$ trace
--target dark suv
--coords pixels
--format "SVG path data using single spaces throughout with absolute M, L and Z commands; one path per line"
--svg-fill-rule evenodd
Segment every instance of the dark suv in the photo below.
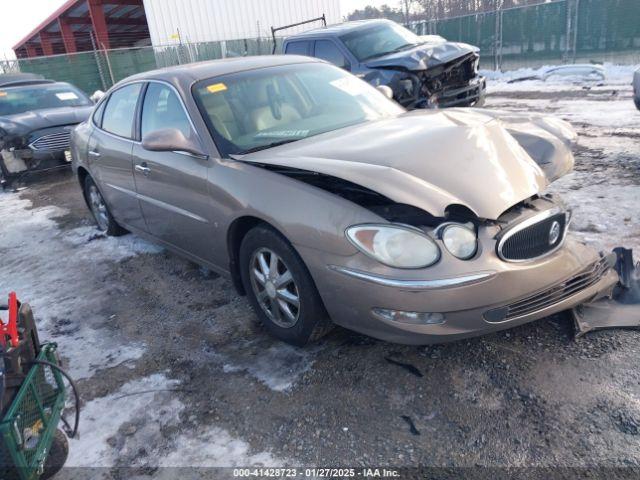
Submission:
M 388 86 L 392 89 L 394 99 L 406 108 L 417 108 L 467 106 L 480 106 L 484 103 L 485 79 L 478 75 L 479 49 L 468 44 L 449 42 L 437 36 L 419 36 L 394 22 L 387 20 L 365 20 L 341 24 L 309 31 L 287 38 L 283 46 L 284 53 L 311 56 L 326 60 L 351 72 L 374 86 Z

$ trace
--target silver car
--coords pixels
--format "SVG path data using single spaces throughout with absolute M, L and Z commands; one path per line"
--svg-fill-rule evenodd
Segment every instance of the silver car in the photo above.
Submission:
M 150 72 L 128 78 L 112 88 L 97 106 L 90 120 L 77 128 L 72 137 L 75 170 L 98 227 L 112 236 L 128 230 L 232 278 L 239 292 L 245 293 L 266 328 L 281 340 L 300 345 L 324 335 L 334 323 L 381 339 L 410 344 L 441 342 L 513 327 L 609 294 L 619 279 L 611 260 L 567 236 L 570 214 L 558 199 L 544 193 L 548 184 L 573 168 L 571 145 L 576 135 L 568 124 L 555 118 L 466 109 L 408 112 L 373 87 L 337 67 L 305 56 L 273 56 L 216 61 Z

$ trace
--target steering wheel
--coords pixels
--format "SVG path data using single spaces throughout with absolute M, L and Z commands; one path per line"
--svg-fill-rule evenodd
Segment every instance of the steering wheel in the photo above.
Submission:
M 270 109 L 273 116 L 276 120 L 282 120 L 282 98 L 275 90 L 274 85 L 270 84 L 266 88 L 267 95 Z

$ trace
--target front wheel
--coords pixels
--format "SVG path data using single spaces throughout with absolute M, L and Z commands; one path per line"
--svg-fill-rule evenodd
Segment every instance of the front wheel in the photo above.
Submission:
M 111 214 L 101 193 L 92 178 L 87 176 L 84 183 L 84 192 L 87 203 L 95 220 L 99 230 L 110 236 L 118 236 L 122 235 L 126 232 L 115 220 Z
M 267 330 L 276 337 L 288 343 L 299 346 L 318 339 L 330 331 L 333 325 L 329 318 L 315 285 L 305 265 L 297 253 L 279 233 L 268 227 L 256 227 L 247 233 L 240 246 L 240 266 L 243 285 L 255 312 Z

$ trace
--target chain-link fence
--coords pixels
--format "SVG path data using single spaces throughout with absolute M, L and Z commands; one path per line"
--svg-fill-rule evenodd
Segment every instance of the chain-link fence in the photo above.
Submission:
M 640 63 L 640 0 L 555 0 L 546 3 L 491 11 L 447 19 L 416 22 L 410 26 L 419 34 L 438 34 L 450 40 L 479 45 L 484 68 L 509 69 L 525 66 L 535 67 L 545 64 L 612 61 L 616 63 L 631 64 Z
M 609 61 L 626 64 L 640 63 L 640 0 L 554 0 L 546 3 L 498 10 L 446 19 L 415 22 L 409 26 L 419 34 L 439 34 L 452 41 L 466 42 L 480 47 L 483 68 L 510 69 L 525 66 L 536 67 L 545 64 Z M 39 73 L 49 78 L 72 83 L 89 93 L 99 89 L 106 90 L 116 82 L 133 74 L 157 68 L 208 60 L 249 55 L 267 55 L 273 52 L 272 38 L 252 38 L 248 39 L 200 43 L 186 43 L 161 46 L 92 51 L 74 54 L 22 59 L 0 63 L 0 71 L 17 71 Z M 278 39 L 276 51 L 280 51 L 282 39 Z
M 97 90 L 106 90 L 119 81 L 134 74 L 163 67 L 231 57 L 273 54 L 273 42 L 271 38 L 246 39 L 200 43 L 188 43 L 149 47 L 142 47 L 102 50 L 72 54 L 29 58 L 0 62 L 0 73 L 21 72 L 37 73 L 49 78 L 72 83 L 87 92 L 92 93 Z M 278 38 L 276 49 L 280 51 L 282 40 Z

